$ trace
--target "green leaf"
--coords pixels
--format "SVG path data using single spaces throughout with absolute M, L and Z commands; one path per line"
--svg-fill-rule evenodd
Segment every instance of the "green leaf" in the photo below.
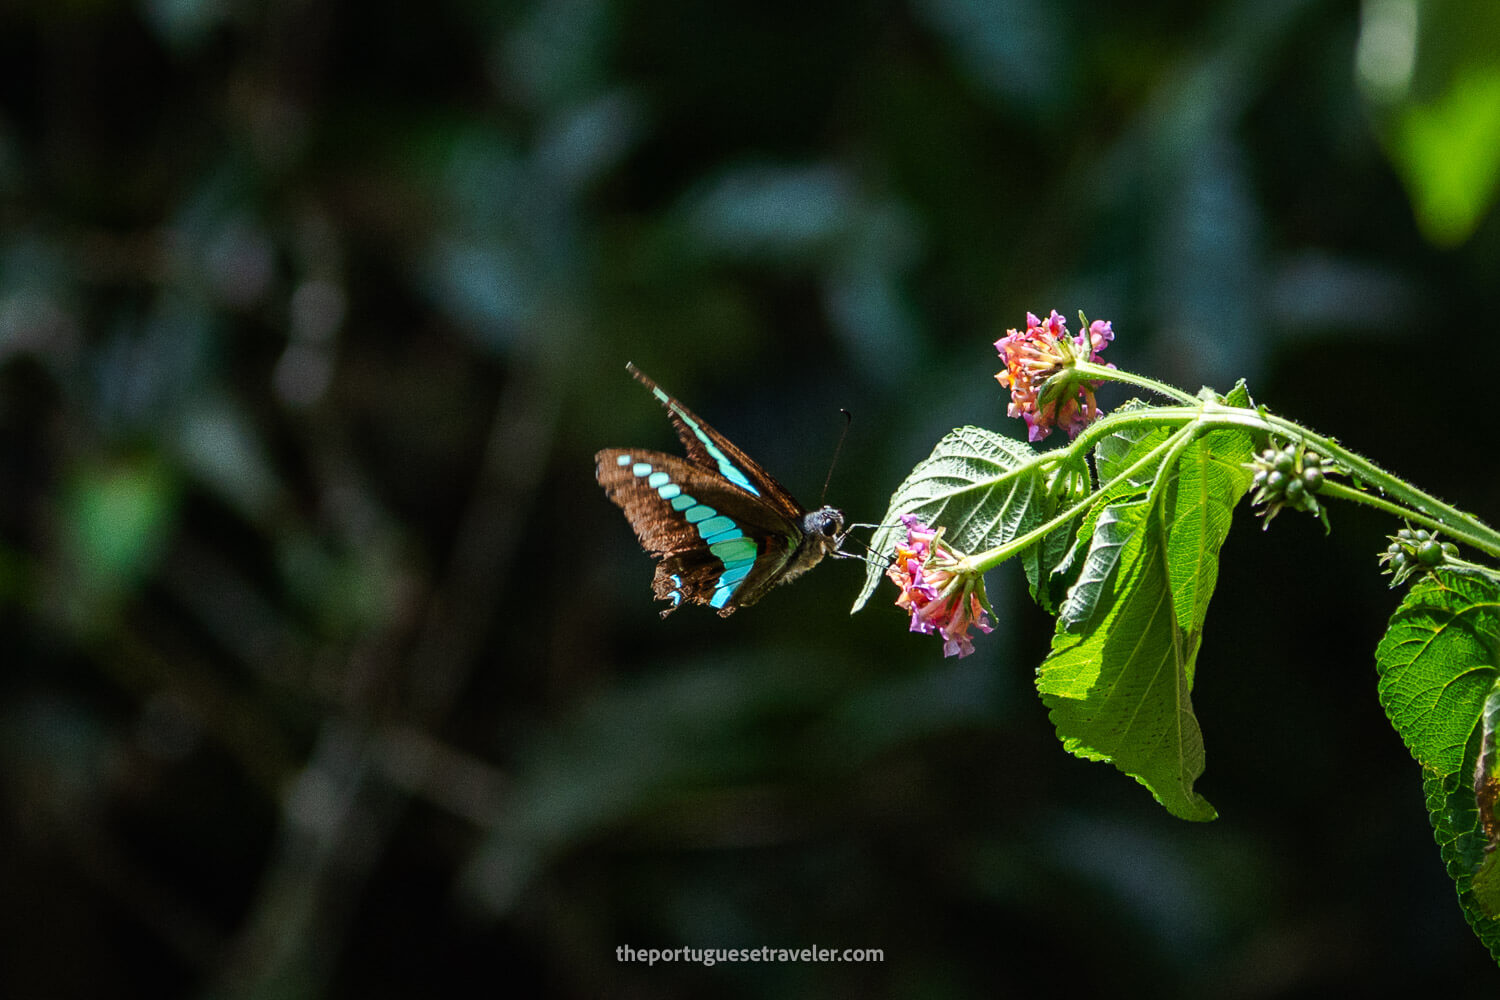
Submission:
M 1396 120 L 1390 144 L 1392 158 L 1406 184 L 1419 223 L 1425 236 L 1437 246 L 1457 246 L 1469 237 L 1494 202 L 1500 175 L 1500 72 L 1493 66 L 1466 67 L 1445 92 L 1427 103 L 1412 102 L 1403 107 Z
M 1092 618 L 1108 583 L 1113 578 L 1126 544 L 1141 527 L 1140 509 L 1145 509 L 1144 501 L 1110 504 L 1095 518 L 1087 556 L 1080 576 L 1068 593 L 1059 614 L 1058 626 L 1072 632 L 1087 626 Z
M 1155 476 L 1155 466 L 1145 460 L 1153 454 L 1165 456 L 1171 434 L 1168 429 L 1137 426 L 1125 426 L 1107 435 L 1094 446 L 1093 457 L 1100 494 L 1077 528 L 1076 538 L 1051 570 L 1055 576 L 1064 577 L 1070 574 L 1083 554 L 1089 551 L 1099 518 L 1108 505 L 1145 494 Z M 1146 408 L 1147 404 L 1137 399 L 1132 399 L 1114 412 Z M 1139 462 L 1143 463 L 1137 471 L 1123 478 L 1123 474 Z M 1076 608 L 1071 614 L 1075 616 L 1080 612 Z
M 1086 759 L 1113 762 L 1117 768 L 1141 781 L 1172 814 L 1197 821 L 1215 818 L 1214 808 L 1192 789 L 1205 766 L 1201 733 L 1190 703 L 1190 680 L 1196 647 L 1181 644 L 1170 588 L 1166 585 L 1165 528 L 1158 505 L 1142 502 L 1117 506 L 1111 518 L 1099 520 L 1124 538 L 1094 617 L 1080 634 L 1069 633 L 1060 619 L 1051 652 L 1038 670 L 1038 688 L 1065 749 Z
M 940 440 L 929 457 L 918 464 L 893 494 L 885 516 L 872 537 L 871 548 L 877 555 L 889 555 L 904 529 L 897 521 L 902 514 L 917 514 L 927 525 L 944 527 L 946 542 L 956 550 L 972 554 L 1003 544 L 1041 524 L 1055 512 L 1055 500 L 1049 497 L 1040 471 L 1035 462 L 1039 454 L 1025 444 L 970 425 L 953 431 Z M 884 576 L 883 559 L 869 562 L 865 582 L 850 612 L 861 610 Z
M 1248 385 L 1242 377 L 1236 383 L 1234 387 L 1226 396 L 1225 401 L 1228 405 L 1241 408 L 1253 408 L 1254 404 L 1248 391 Z
M 1376 652 L 1379 697 L 1387 716 L 1421 767 L 1428 811 L 1444 864 L 1455 884 L 1467 921 L 1495 959 L 1500 962 L 1500 919 L 1491 838 L 1485 831 L 1494 821 L 1481 816 L 1476 783 L 1484 793 L 1492 768 L 1480 768 L 1481 758 L 1493 763 L 1494 715 L 1491 711 L 1500 681 L 1500 586 L 1486 577 L 1440 572 L 1415 584 L 1393 616 Z M 1487 736 L 1491 752 L 1484 752 Z
M 1220 431 L 1190 442 L 1165 460 L 1147 497 L 1109 504 L 1096 521 L 1085 566 L 1059 618 L 1050 653 L 1038 670 L 1037 686 L 1064 747 L 1085 759 L 1108 761 L 1146 786 L 1163 806 L 1180 818 L 1213 820 L 1216 810 L 1193 789 L 1205 761 L 1201 732 L 1190 701 L 1203 620 L 1217 575 L 1218 553 L 1229 527 L 1231 509 L 1248 487 L 1250 476 L 1237 465 L 1250 456 L 1250 436 L 1236 431 Z
M 1098 480 L 1101 486 L 1113 480 L 1141 458 L 1167 441 L 1171 431 L 1165 427 L 1153 427 L 1136 424 L 1122 427 L 1103 437 L 1094 447 L 1094 459 Z M 1148 468 L 1130 477 L 1127 484 L 1142 493 L 1153 479 L 1152 470 Z M 1139 399 L 1133 399 L 1112 412 L 1116 414 L 1150 408 Z
M 1056 614 L 1071 582 L 1071 570 L 1074 562 L 1075 538 L 1083 515 L 1075 515 L 1047 533 L 1034 545 L 1028 546 L 1020 555 L 1032 598 L 1046 613 Z M 1050 520 L 1061 510 L 1084 502 L 1092 491 L 1092 479 L 1085 461 L 1080 457 L 1075 464 L 1060 467 L 1053 475 L 1038 520 Z
M 1171 499 L 1169 574 L 1180 629 L 1195 636 L 1202 629 L 1210 596 L 1216 583 L 1219 550 L 1229 530 L 1233 507 L 1249 488 L 1254 474 L 1243 465 L 1253 454 L 1249 435 L 1239 431 L 1218 431 L 1209 434 L 1184 452 L 1176 466 L 1176 482 Z

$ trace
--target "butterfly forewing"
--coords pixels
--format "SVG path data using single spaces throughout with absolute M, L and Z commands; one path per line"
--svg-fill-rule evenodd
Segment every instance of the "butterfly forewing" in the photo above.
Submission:
M 706 470 L 715 471 L 731 484 L 749 493 L 781 513 L 784 519 L 793 523 L 799 522 L 805 511 L 789 492 L 756 462 L 730 441 L 711 427 L 632 364 L 627 364 L 627 370 L 653 394 L 665 407 L 691 462 Z

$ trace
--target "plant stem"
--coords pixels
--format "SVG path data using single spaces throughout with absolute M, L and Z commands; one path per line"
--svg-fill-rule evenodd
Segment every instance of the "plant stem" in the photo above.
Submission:
M 1200 421 L 1205 423 L 1249 427 L 1294 439 L 1335 460 L 1364 483 L 1371 485 L 1397 503 L 1358 489 L 1339 487 L 1336 492 L 1343 499 L 1354 500 L 1410 520 L 1443 530 L 1493 557 L 1500 558 L 1500 533 L 1474 516 L 1442 502 L 1331 439 L 1315 433 L 1290 420 L 1256 410 L 1206 403 Z M 1330 492 L 1325 481 L 1324 492 Z
M 1330 480 L 1325 480 L 1318 492 L 1319 497 L 1333 497 L 1368 506 L 1394 515 L 1407 521 L 1446 532 L 1453 540 L 1462 542 L 1493 555 L 1498 555 L 1492 549 L 1489 539 L 1468 530 L 1467 526 L 1457 525 L 1389 501 L 1382 497 Z
M 1350 470 L 1352 474 L 1399 501 L 1411 510 L 1410 517 L 1415 520 L 1433 521 L 1458 538 L 1458 527 L 1464 528 L 1463 534 L 1469 536 L 1469 543 L 1500 559 L 1500 534 L 1476 517 L 1435 498 L 1332 440 L 1313 433 L 1290 421 L 1268 414 L 1266 418 L 1278 427 L 1296 431 L 1304 441 L 1312 443 Z
M 1092 449 L 1098 440 L 1123 428 L 1165 426 L 1176 427 L 1199 417 L 1202 412 L 1202 401 L 1194 399 L 1191 406 L 1158 406 L 1128 410 L 1105 415 L 1088 426 L 1067 447 L 1045 453 L 1044 460 L 1059 456 L 1070 462 L 1082 456 Z
M 1196 406 L 1201 401 L 1196 397 L 1168 384 L 1125 370 L 1097 365 L 1090 362 L 1080 361 L 1074 364 L 1072 371 L 1091 380 L 1101 380 L 1117 382 L 1133 385 L 1178 401 L 1190 406 Z
M 1086 374 L 1131 384 L 1181 401 L 1187 405 L 1154 407 L 1107 415 L 1083 431 L 1067 448 L 1038 458 L 1047 464 L 1076 461 L 1102 438 L 1123 428 L 1147 426 L 1176 426 L 1172 435 L 1088 496 L 1037 527 L 995 548 L 966 556 L 959 564 L 959 572 L 985 572 L 1077 518 L 1108 495 L 1112 487 L 1180 451 L 1194 437 L 1213 428 L 1249 429 L 1293 439 L 1334 460 L 1378 493 L 1328 480 L 1321 486 L 1320 495 L 1366 505 L 1417 524 L 1444 531 L 1452 538 L 1500 559 L 1500 533 L 1475 517 L 1434 498 L 1335 441 L 1311 431 L 1294 422 L 1256 409 L 1232 406 L 1217 400 L 1201 400 L 1163 383 L 1127 372 L 1080 363 L 1076 369 Z
M 1192 425 L 1181 427 L 1171 436 L 1137 460 L 1087 497 L 1035 528 L 997 547 L 978 553 L 971 554 L 960 560 L 956 571 L 962 573 L 981 573 L 997 566 L 1085 512 L 1109 494 L 1112 487 L 1135 476 L 1162 460 L 1163 455 L 1179 448 L 1196 432 Z

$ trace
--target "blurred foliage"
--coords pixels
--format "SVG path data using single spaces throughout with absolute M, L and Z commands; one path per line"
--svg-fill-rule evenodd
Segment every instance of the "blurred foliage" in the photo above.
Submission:
M 1357 62 L 1364 93 L 1369 97 L 1390 153 L 1409 191 L 1417 221 L 1428 238 L 1441 245 L 1456 245 L 1467 239 L 1489 211 L 1500 188 L 1500 70 L 1492 42 L 1500 30 L 1500 7 L 1457 0 L 1373 0 L 1366 4 Z
M 888 608 L 846 617 L 859 567 L 834 562 L 735 617 L 653 614 L 649 563 L 591 479 L 600 446 L 668 446 L 667 421 L 622 369 L 632 359 L 813 502 L 847 406 L 857 416 L 828 497 L 861 521 L 878 516 L 893 485 L 953 425 L 1005 423 L 990 342 L 1031 308 L 1115 320 L 1114 361 L 1190 387 L 1248 377 L 1256 398 L 1330 433 L 1492 523 L 1500 514 L 1490 422 L 1466 382 L 1500 354 L 1460 332 L 1495 312 L 1495 54 L 1487 0 L 1153 2 L 1122 7 L 1030 0 L 802 4 L 600 0 L 337 4 L 312 0 L 13 0 L 0 6 L 0 711 L 0 853 L 5 893 L 0 993 L 15 996 L 412 996 L 479 980 L 562 996 L 1027 995 L 1063 978 L 1079 994 L 1271 997 L 1340 989 L 1399 996 L 1494 981 L 1432 849 L 1417 769 L 1379 712 L 1371 651 L 1395 602 L 1374 571 L 1385 522 L 1335 510 L 1335 534 L 1284 518 L 1265 536 L 1239 511 L 1201 653 L 1195 702 L 1213 747 L 1201 786 L 1223 817 L 1208 828 L 1173 820 L 1129 782 L 1064 754 L 1031 687 L 1049 630 L 1012 573 L 991 574 L 1001 626 L 968 661 L 945 663 Z M 615 961 L 618 946 L 884 947 L 881 965 L 635 966 Z

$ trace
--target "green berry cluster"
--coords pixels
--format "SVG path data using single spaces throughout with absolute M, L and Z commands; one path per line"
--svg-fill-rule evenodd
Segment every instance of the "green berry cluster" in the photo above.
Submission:
M 1256 490 L 1251 502 L 1263 506 L 1267 526 L 1283 506 L 1320 516 L 1327 528 L 1327 513 L 1314 495 L 1321 490 L 1328 472 L 1321 455 L 1292 443 L 1281 447 L 1266 447 L 1248 466 L 1254 470 L 1253 486 Z
M 1384 572 L 1392 575 L 1392 587 L 1400 586 L 1413 572 L 1430 570 L 1458 557 L 1458 549 L 1454 543 L 1439 540 L 1435 534 L 1423 529 L 1413 529 L 1407 527 L 1399 530 L 1396 535 L 1388 536 L 1391 543 L 1379 559 Z

